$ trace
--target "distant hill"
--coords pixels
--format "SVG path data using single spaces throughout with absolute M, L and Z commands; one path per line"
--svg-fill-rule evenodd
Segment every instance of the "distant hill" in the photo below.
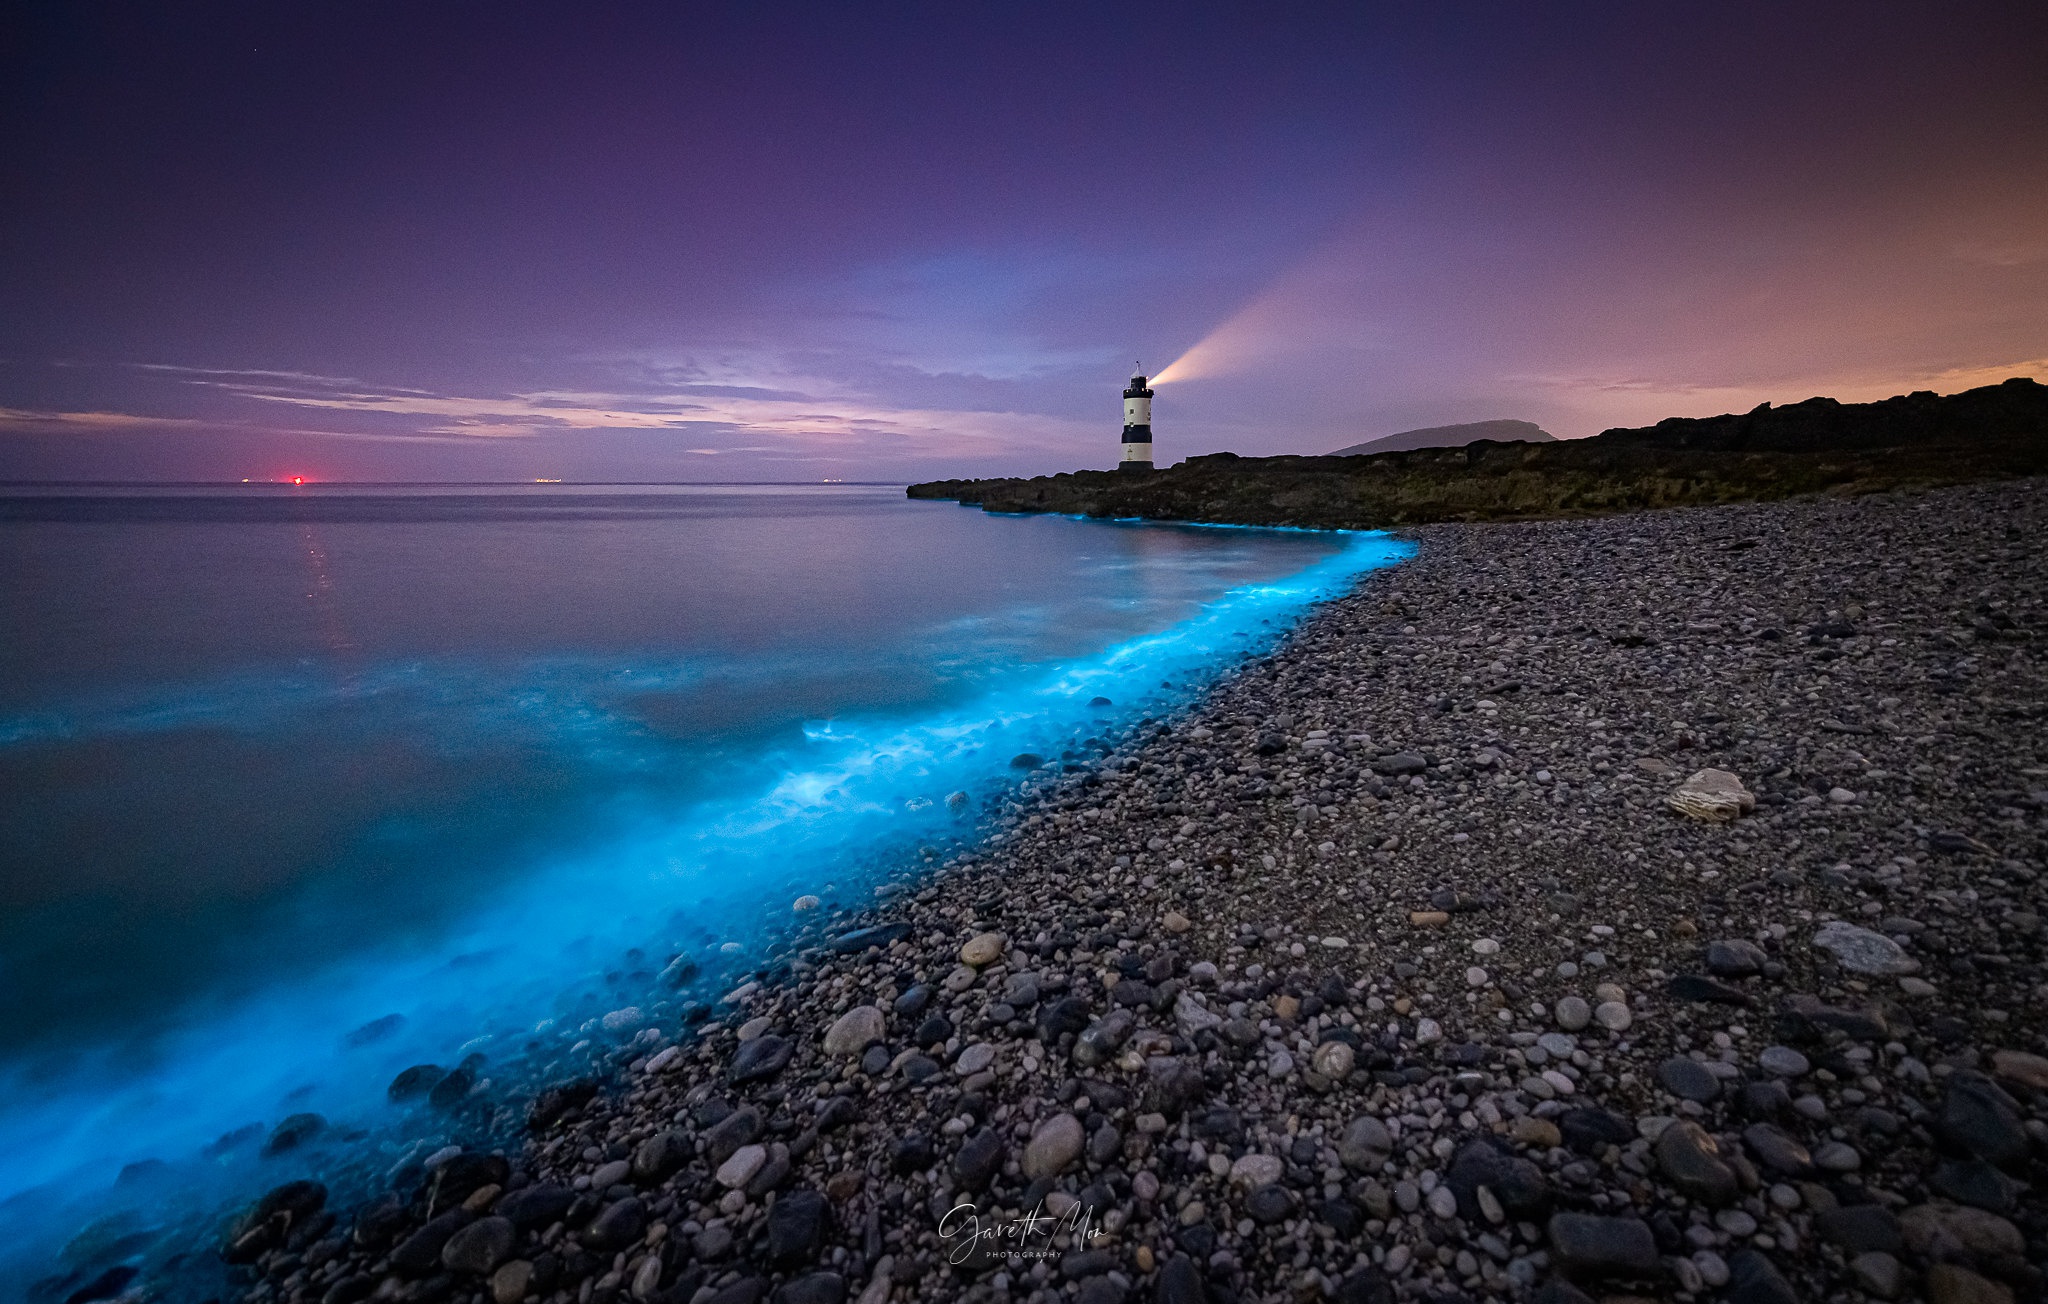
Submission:
M 1481 440 L 1501 442 L 1554 442 L 1555 438 L 1532 422 L 1508 419 L 1500 419 L 1417 429 L 1391 434 L 1336 450 L 1329 456 L 1356 456 L 1430 448 L 1456 448 Z
M 1090 470 L 1038 478 L 946 481 L 910 486 L 909 497 L 952 499 L 994 512 L 1050 512 L 1097 517 L 1363 529 L 1444 520 L 1497 520 L 1589 515 L 1698 504 L 1769 500 L 1816 492 L 1850 493 L 2048 474 L 2048 386 L 2017 378 L 1947 397 L 1923 391 L 1873 403 L 1848 405 L 1826 398 L 1708 418 L 1671 418 L 1652 427 L 1610 430 L 1591 438 L 1534 442 L 1487 441 L 1348 456 L 1242 458 L 1226 453 L 1197 457 L 1147 475 Z

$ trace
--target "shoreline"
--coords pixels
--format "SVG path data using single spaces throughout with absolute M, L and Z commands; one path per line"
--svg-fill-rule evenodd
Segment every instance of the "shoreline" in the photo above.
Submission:
M 1852 1298 L 2040 1295 L 2044 1209 L 2036 1196 L 2048 1128 L 2041 928 L 2045 757 L 2027 743 L 2043 713 L 2043 481 L 1844 499 L 1822 498 L 1544 523 L 1420 526 L 1421 553 L 1314 610 L 1280 642 L 1095 772 L 1066 776 L 964 864 L 913 884 L 866 919 L 878 931 L 806 953 L 789 985 L 729 993 L 718 1026 L 638 1061 L 611 1093 L 544 1096 L 522 1152 L 444 1159 L 431 1183 L 320 1229 L 309 1192 L 272 1198 L 256 1299 L 650 1299 L 695 1304 L 785 1301 L 1406 1299 L 1446 1290 L 1502 1299 L 1637 1287 L 1680 1298 Z M 1695 823 L 1661 805 L 1688 772 L 1732 770 L 1760 803 L 1731 824 Z M 1831 916 L 1880 930 L 1862 953 L 1917 973 L 1857 976 L 1812 943 Z M 1047 1245 L 1032 1210 L 1054 1227 L 1099 1229 L 1100 1243 Z M 986 1234 L 963 1239 L 938 1227 L 965 1202 Z

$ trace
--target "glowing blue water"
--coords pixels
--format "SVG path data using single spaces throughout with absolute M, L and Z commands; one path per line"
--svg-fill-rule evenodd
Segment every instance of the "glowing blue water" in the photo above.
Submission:
M 236 1199 L 309 1171 L 341 1183 L 451 1138 L 447 1120 L 399 1111 L 383 1088 L 402 1067 L 479 1055 L 491 1090 L 583 1072 L 637 1038 L 674 1037 L 681 994 L 654 980 L 673 956 L 694 959 L 713 997 L 801 924 L 872 903 L 879 878 L 971 848 L 978 824 L 1020 785 L 1019 753 L 1057 758 L 1174 707 L 1363 572 L 1404 554 L 1387 538 L 994 518 L 848 490 L 829 498 L 760 494 L 734 505 L 685 494 L 662 509 L 537 513 L 529 496 L 509 508 L 343 504 L 176 509 L 0 509 L 0 542 L 31 562 L 79 553 L 80 536 L 36 554 L 22 528 L 124 532 L 107 557 L 127 556 L 139 529 L 176 558 L 223 547 L 250 567 L 314 529 L 317 565 L 285 634 L 261 622 L 208 639 L 185 626 L 194 602 L 237 600 L 173 585 L 177 615 L 155 607 L 155 655 L 99 652 L 89 683 L 69 682 L 50 646 L 11 660 L 0 756 L 43 791 L 102 808 L 120 799 L 123 782 L 66 760 L 152 743 L 154 758 L 218 767 L 220 778 L 171 790 L 296 803 L 342 849 L 322 859 L 282 834 L 269 844 L 305 859 L 256 916 L 229 910 L 226 934 L 185 918 L 248 885 L 243 873 L 201 882 L 196 909 L 169 911 L 159 929 L 197 952 L 161 1000 L 82 974 L 40 1019 L 20 1019 L 0 1084 L 0 1273 L 14 1282 L 57 1270 L 49 1254 L 95 1217 L 64 1266 L 162 1262 Z M 426 545 L 443 561 L 470 548 L 464 584 L 500 585 L 452 626 L 437 613 L 449 590 L 429 574 L 379 624 L 347 606 Z M 540 630 L 499 610 L 519 584 L 549 590 L 551 612 L 600 585 L 593 570 L 629 572 L 618 592 Z M 12 596 L 88 633 L 111 612 L 75 614 L 75 587 L 39 584 Z M 303 1112 L 324 1117 L 326 1130 L 286 1156 L 261 1157 L 262 1132 Z M 9 872 L 62 848 L 47 819 L 24 818 Z M 285 750 L 314 753 L 313 786 L 264 786 Z M 382 753 L 401 775 L 363 778 L 344 803 L 327 779 Z M 45 953 L 19 943 L 2 953 L 17 992 Z M 145 832 L 126 852 L 138 877 L 160 870 Z M 370 865 L 434 865 L 447 855 L 448 875 L 377 874 Z M 64 910 L 9 901 L 10 914 L 66 922 Z M 195 524 L 245 537 L 163 542 Z M 407 776 L 454 790 L 439 805 L 410 790 Z M 174 868 L 210 844 L 171 837 Z M 820 596 L 858 583 L 857 611 Z M 508 553 L 515 559 L 502 583 L 478 577 Z M 752 545 L 705 562 L 736 531 Z M 791 913 L 805 893 L 824 899 L 817 916 Z M 565 559 L 564 522 L 589 550 Z M 689 561 L 655 541 L 692 537 Z M 340 830 L 318 821 L 337 804 L 350 813 Z M 682 609 L 688 629 L 663 627 L 660 611 Z M 391 530 L 416 534 L 389 553 Z

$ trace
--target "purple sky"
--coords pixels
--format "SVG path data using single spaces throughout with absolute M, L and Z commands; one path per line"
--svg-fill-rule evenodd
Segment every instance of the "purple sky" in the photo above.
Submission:
M 407 3 L 16 6 L 0 45 L 0 479 L 901 479 L 1114 465 L 1122 382 L 1135 358 L 1167 374 L 1154 409 L 1161 464 L 1206 451 L 1318 452 L 1408 427 L 1499 417 L 1531 418 L 1559 435 L 1826 394 L 1857 400 L 2048 371 L 2048 5 L 1212 5 L 459 5 Z

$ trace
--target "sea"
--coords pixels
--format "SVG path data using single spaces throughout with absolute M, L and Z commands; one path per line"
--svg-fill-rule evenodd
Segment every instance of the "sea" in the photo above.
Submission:
M 421 1155 L 507 1124 L 505 1101 L 546 1082 L 605 1070 L 666 1041 L 802 930 L 875 903 L 877 891 L 976 856 L 1003 805 L 1094 761 L 1118 740 L 1166 720 L 1324 601 L 1408 552 L 1385 535 L 991 515 L 879 485 L 0 486 L 0 1282 L 0 1298 L 64 1299 L 97 1283 L 161 1281 L 167 1299 L 221 1290 L 214 1245 L 237 1208 L 279 1181 L 314 1176 L 346 1198 Z M 390 1099 L 393 1077 L 421 1063 L 467 1074 L 459 1109 Z

